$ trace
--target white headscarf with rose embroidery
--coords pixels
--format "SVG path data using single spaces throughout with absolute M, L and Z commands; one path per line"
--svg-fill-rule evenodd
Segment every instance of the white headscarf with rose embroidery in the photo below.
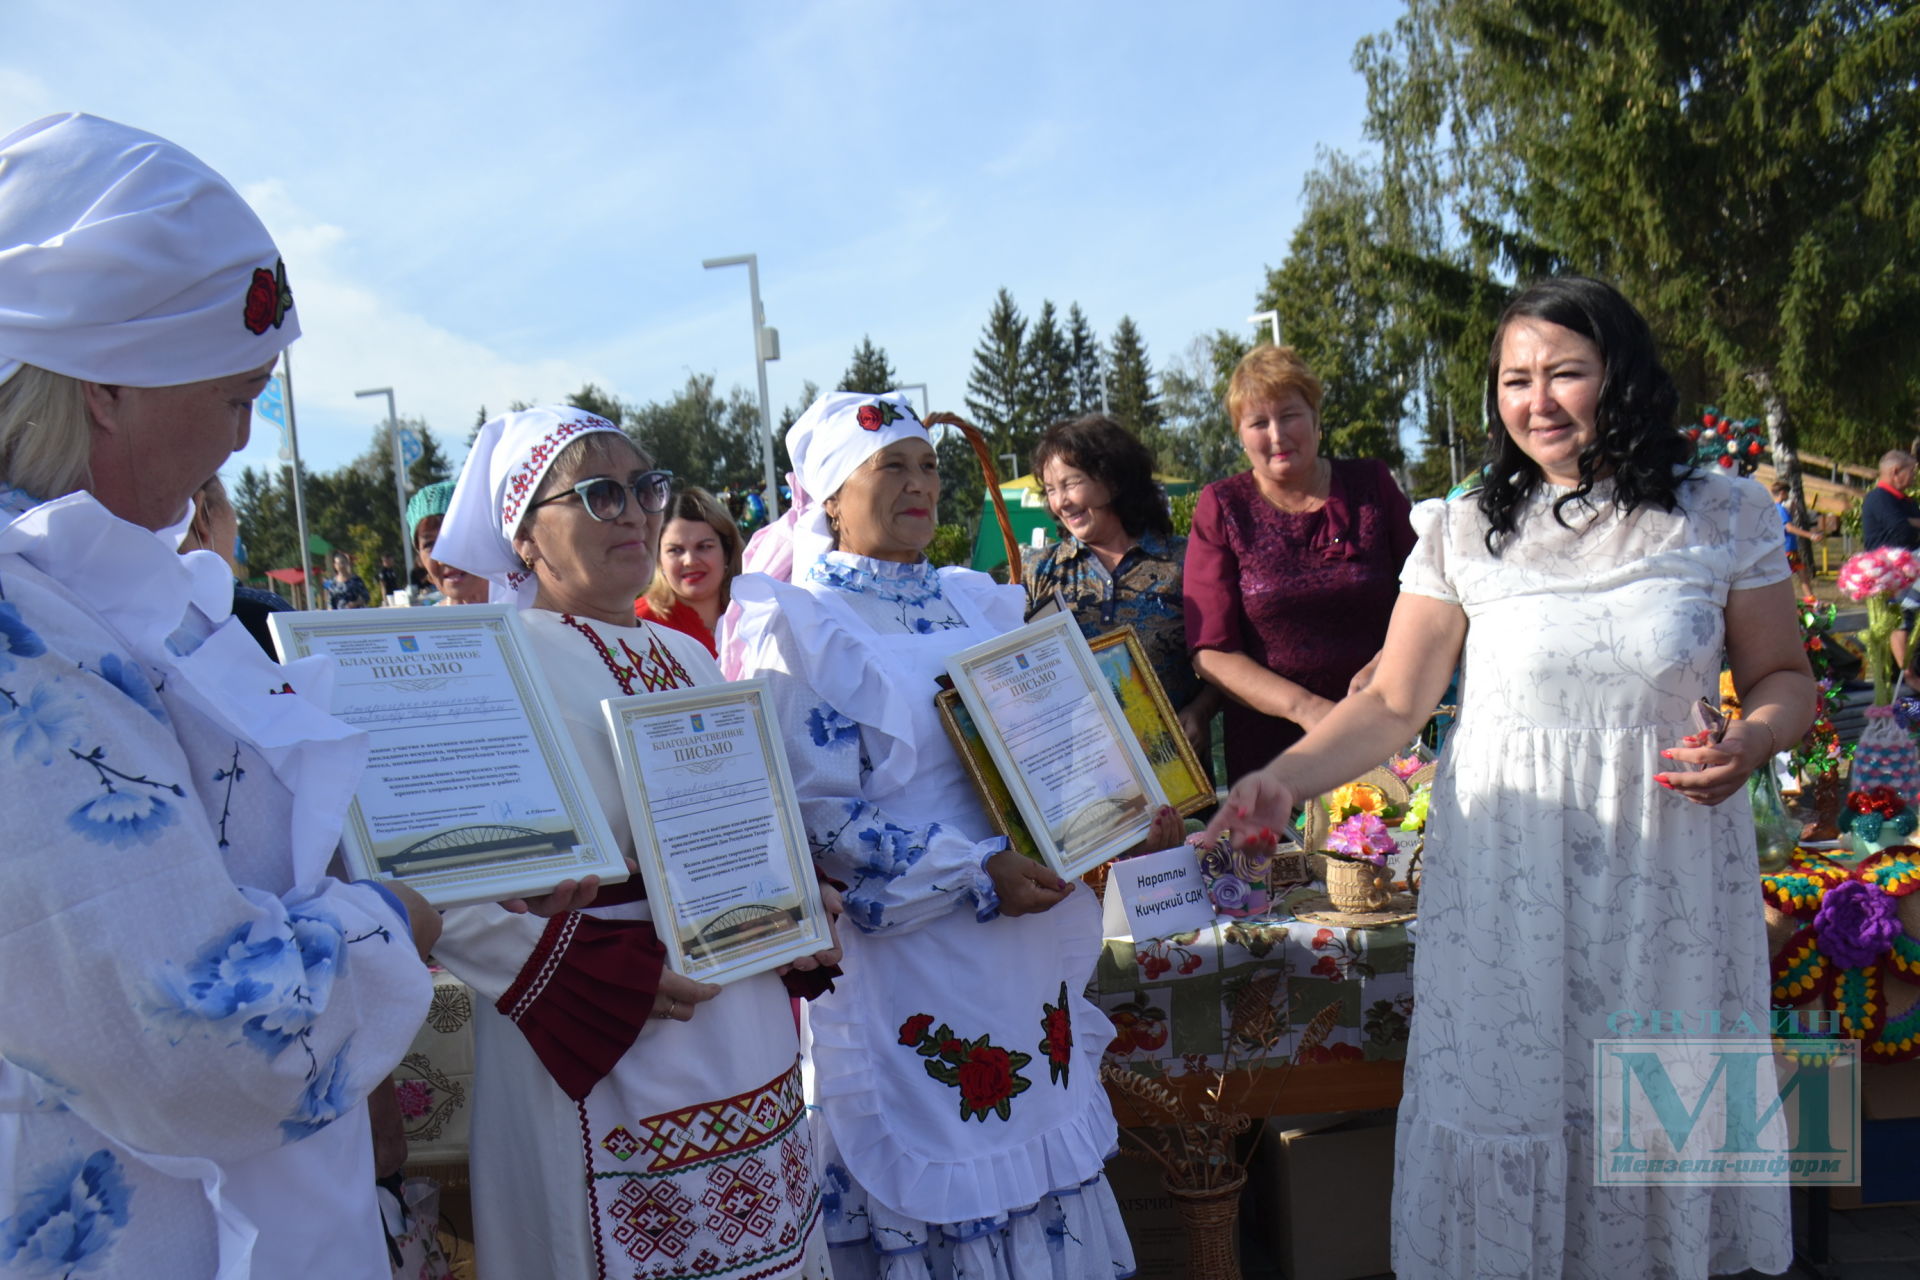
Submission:
M 832 392 L 821 395 L 789 429 L 785 439 L 795 470 L 788 475 L 793 501 L 785 516 L 754 534 L 743 559 L 746 572 L 763 572 L 785 581 L 800 581 L 834 545 L 823 504 L 866 459 L 892 443 L 912 437 L 932 442 L 904 392 L 879 394 Z
M 139 387 L 173 386 L 225 377 L 269 365 L 301 332 L 280 255 L 261 221 L 231 186 L 197 157 L 155 135 L 91 115 L 47 116 L 0 138 L 0 383 L 26 364 L 83 381 Z
M 532 572 L 513 549 L 512 540 L 548 470 L 565 446 L 584 435 L 601 432 L 625 435 L 612 422 L 579 408 L 537 407 L 490 420 L 479 431 L 464 464 L 435 543 L 434 558 L 489 580 L 491 601 L 511 601 L 522 609 L 531 607 L 538 587 Z

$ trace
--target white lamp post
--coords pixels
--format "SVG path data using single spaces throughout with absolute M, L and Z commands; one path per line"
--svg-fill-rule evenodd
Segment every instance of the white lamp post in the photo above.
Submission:
M 1278 310 L 1269 310 L 1247 317 L 1247 323 L 1256 325 L 1264 323 L 1270 324 L 1271 328 L 1272 341 L 1275 346 L 1281 345 L 1281 331 L 1279 314 Z
M 411 557 L 411 549 L 405 545 L 407 538 L 405 514 L 407 503 L 406 479 L 393 388 L 388 387 L 355 392 L 357 399 L 384 395 L 387 401 L 389 426 L 399 519 L 399 535 L 402 541 L 400 563 L 405 564 Z
M 921 415 L 922 421 L 930 410 L 930 403 L 928 387 L 926 383 L 905 383 L 897 386 L 892 390 L 901 391 L 919 390 L 922 403 Z
M 778 332 L 766 326 L 758 285 L 757 254 L 743 254 L 702 260 L 703 269 L 711 269 L 741 265 L 748 267 L 759 400 L 762 422 L 762 446 L 769 522 L 781 515 L 779 482 L 776 470 L 766 369 L 766 362 L 780 358 Z

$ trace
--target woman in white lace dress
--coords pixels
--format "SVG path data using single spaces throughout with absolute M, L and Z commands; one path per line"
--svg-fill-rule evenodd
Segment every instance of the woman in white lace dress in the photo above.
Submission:
M 1278 825 L 1296 801 L 1346 781 L 1411 738 L 1430 714 L 1459 661 L 1463 707 L 1435 784 L 1415 972 L 1416 1000 L 1396 1164 L 1393 1263 L 1399 1277 L 1694 1277 L 1790 1263 L 1787 1186 L 1597 1186 L 1594 1040 L 1634 1031 L 1633 1015 L 1661 1009 L 1767 1026 L 1767 962 L 1745 779 L 1807 730 L 1815 694 L 1798 635 L 1777 517 L 1761 487 L 1714 469 L 1696 470 L 1673 421 L 1677 398 L 1644 320 L 1608 285 L 1567 277 L 1532 285 L 1505 312 L 1493 342 L 1486 404 L 1499 429 L 1480 491 L 1415 508 L 1417 532 L 1378 676 L 1292 749 L 1233 788 L 1218 826 Z M 1693 733 L 1692 705 L 1716 694 L 1723 649 L 1746 713 L 1716 746 Z

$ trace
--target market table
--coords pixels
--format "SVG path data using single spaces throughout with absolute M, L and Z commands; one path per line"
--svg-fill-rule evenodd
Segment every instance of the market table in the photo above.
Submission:
M 1362 1110 L 1394 1106 L 1399 1100 L 1412 1001 L 1412 944 L 1403 923 L 1368 930 L 1310 923 L 1285 916 L 1311 894 L 1296 889 L 1274 914 L 1243 920 L 1222 920 L 1202 930 L 1144 943 L 1111 938 L 1101 955 L 1091 995 L 1115 1022 L 1110 1056 L 1178 1091 L 1210 1085 L 1214 1069 L 1225 1065 L 1240 1073 L 1242 1106 L 1252 1114 L 1273 1115 Z M 467 1157 L 474 1056 L 472 1041 L 473 994 L 457 977 L 436 969 L 434 994 L 425 1023 L 395 1072 L 396 1092 L 409 1139 L 409 1166 L 446 1179 Z M 1265 1056 L 1252 1057 L 1243 1044 L 1228 1058 L 1232 1010 L 1252 982 L 1271 977 L 1265 996 L 1279 1017 L 1280 1036 Z M 1287 1070 L 1304 1024 L 1329 1003 L 1340 1009 L 1326 1043 Z M 1142 1123 L 1122 1097 L 1115 1097 L 1116 1112 L 1124 1124 Z
M 1268 915 L 1240 920 L 1219 920 L 1207 928 L 1138 944 L 1125 938 L 1108 939 L 1097 968 L 1092 996 L 1116 1024 L 1108 1057 L 1179 1092 L 1208 1087 L 1222 1068 L 1236 1072 L 1235 1097 L 1249 1114 L 1286 1115 L 1392 1107 L 1399 1101 L 1412 1005 L 1412 944 L 1405 923 L 1357 929 L 1301 920 L 1292 916 L 1315 896 L 1311 889 L 1296 889 Z M 1255 999 L 1276 1012 L 1278 1036 L 1268 1048 L 1233 1042 L 1233 1013 L 1257 982 Z M 1328 1004 L 1339 1009 L 1326 1040 L 1290 1067 L 1303 1027 Z M 1122 1124 L 1146 1123 L 1120 1096 L 1114 1097 Z

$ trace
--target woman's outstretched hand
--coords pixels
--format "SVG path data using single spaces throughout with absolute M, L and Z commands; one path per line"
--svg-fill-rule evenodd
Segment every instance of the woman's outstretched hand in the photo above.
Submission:
M 1234 784 L 1200 837 L 1199 844 L 1202 849 L 1211 845 L 1223 830 L 1238 833 L 1256 832 L 1261 830 L 1282 831 L 1290 829 L 1295 798 L 1292 789 L 1275 775 L 1270 765 L 1244 776 Z

